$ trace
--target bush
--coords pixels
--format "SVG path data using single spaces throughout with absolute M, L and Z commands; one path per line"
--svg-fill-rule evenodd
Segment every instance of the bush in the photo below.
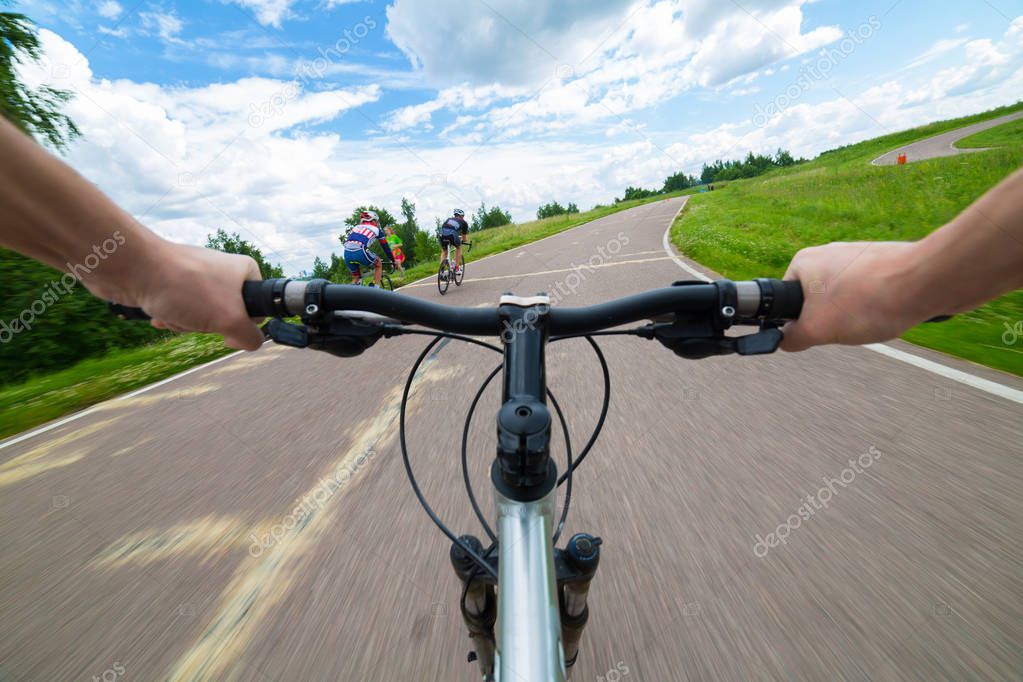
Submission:
M 537 219 L 541 219 L 575 213 L 579 213 L 579 209 L 575 203 L 569 203 L 567 207 L 562 207 L 557 201 L 553 201 L 540 207 L 537 212 Z
M 479 231 L 512 223 L 512 217 L 510 213 L 502 210 L 499 206 L 495 206 L 490 209 L 486 209 L 485 204 L 482 203 L 474 214 L 470 223 L 470 231 Z
M 120 321 L 109 313 L 106 303 L 96 298 L 76 281 L 66 288 L 61 281 L 70 283 L 71 278 L 58 271 L 12 251 L 0 249 L 0 272 L 4 272 L 5 292 L 0 304 L 0 385 L 16 382 L 34 374 L 67 368 L 81 360 L 103 354 L 110 350 L 142 345 L 170 335 L 143 323 Z
M 440 253 L 440 247 L 438 239 L 433 235 L 425 231 L 418 231 L 415 233 L 414 246 L 418 264 L 428 261 L 438 260 Z

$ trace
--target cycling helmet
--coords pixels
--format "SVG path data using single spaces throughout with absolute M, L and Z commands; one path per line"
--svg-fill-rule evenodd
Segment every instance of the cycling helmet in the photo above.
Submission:
M 360 215 L 360 221 L 364 223 L 367 222 L 372 222 L 375 224 L 379 225 L 379 218 L 377 213 L 373 211 L 363 211 Z
M 460 218 L 464 217 L 465 213 L 462 209 L 457 208 L 453 210 L 453 215 Z

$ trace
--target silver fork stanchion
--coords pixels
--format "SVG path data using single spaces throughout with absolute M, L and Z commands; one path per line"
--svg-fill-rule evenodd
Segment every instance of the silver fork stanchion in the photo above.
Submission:
M 463 619 L 475 646 L 468 656 L 468 662 L 478 661 L 483 682 L 494 682 L 494 662 L 495 642 L 494 629 L 497 613 L 497 601 L 494 586 L 483 581 L 483 576 L 479 576 L 474 562 L 457 544 L 453 543 L 450 552 L 451 562 L 461 582 L 466 597 L 460 607 Z M 484 552 L 481 542 L 473 536 L 465 535 L 459 538 L 478 555 L 482 556 Z

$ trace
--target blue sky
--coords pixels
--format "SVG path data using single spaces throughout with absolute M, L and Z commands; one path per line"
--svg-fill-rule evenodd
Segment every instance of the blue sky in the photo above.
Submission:
M 785 147 L 800 156 L 918 124 L 1011 103 L 1023 93 L 1023 2 L 1004 0 L 969 2 L 794 0 L 504 0 L 394 0 L 387 2 L 328 0 L 22 0 L 15 6 L 40 24 L 46 57 L 21 69 L 26 80 L 70 89 L 77 95 L 69 110 L 85 133 L 65 158 L 144 222 L 169 238 L 200 244 L 218 226 L 244 235 L 292 272 L 308 268 L 314 255 L 330 254 L 343 218 L 359 203 L 373 202 L 396 210 L 403 195 L 415 201 L 424 227 L 456 205 L 470 210 L 483 201 L 510 209 L 517 220 L 530 220 L 539 204 L 554 199 L 586 206 L 608 202 L 628 184 L 655 187 L 674 171 L 698 172 L 703 162 Z

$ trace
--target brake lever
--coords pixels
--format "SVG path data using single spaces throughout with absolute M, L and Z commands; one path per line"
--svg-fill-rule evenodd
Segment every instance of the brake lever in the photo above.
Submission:
M 299 348 L 305 348 L 310 345 L 308 331 L 305 325 L 297 325 L 286 322 L 279 318 L 272 318 L 261 327 L 264 337 L 282 345 Z
M 744 356 L 770 354 L 777 350 L 784 336 L 777 323 L 769 320 L 759 321 L 759 330 L 753 333 L 737 337 L 726 336 L 709 324 L 690 321 L 677 321 L 673 323 L 653 323 L 637 330 L 640 336 L 657 340 L 677 355 L 689 359 L 700 359 L 717 355 L 738 354 Z

